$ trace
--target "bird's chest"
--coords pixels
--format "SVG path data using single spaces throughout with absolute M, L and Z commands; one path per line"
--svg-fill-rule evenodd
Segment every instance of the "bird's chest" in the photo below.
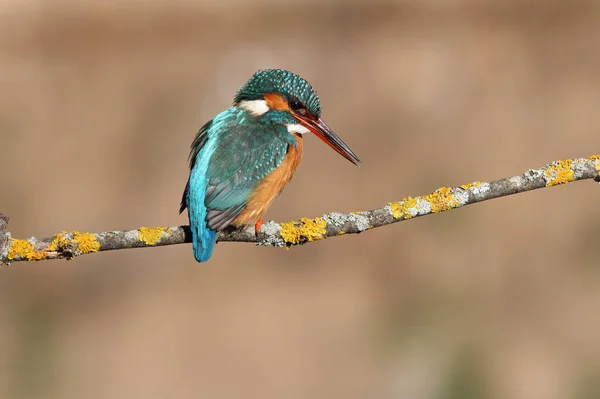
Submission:
M 250 224 L 254 223 L 263 216 L 274 200 L 292 178 L 294 173 L 300 162 L 303 151 L 303 138 L 299 135 L 295 135 L 297 141 L 296 145 L 289 145 L 287 151 L 286 155 L 280 165 L 258 182 L 252 193 L 246 202 L 246 208 L 242 212 L 235 220 L 232 224 L 239 225 Z

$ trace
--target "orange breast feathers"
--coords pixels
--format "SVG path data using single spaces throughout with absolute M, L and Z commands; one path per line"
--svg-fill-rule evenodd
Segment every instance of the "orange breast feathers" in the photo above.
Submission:
M 299 135 L 295 134 L 297 144 L 288 146 L 287 153 L 280 165 L 269 174 L 259 181 L 254 191 L 247 200 L 246 207 L 238 217 L 232 223 L 237 226 L 249 224 L 253 224 L 262 217 L 277 196 L 291 179 L 301 159 L 303 150 L 303 138 Z

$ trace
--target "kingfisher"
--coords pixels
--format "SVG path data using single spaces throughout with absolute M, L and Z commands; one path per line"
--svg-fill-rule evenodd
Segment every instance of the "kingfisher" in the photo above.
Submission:
M 219 114 L 200 128 L 192 143 L 189 158 L 190 174 L 182 197 L 180 213 L 188 209 L 194 256 L 198 262 L 205 262 L 211 257 L 217 238 L 218 232 L 230 226 L 254 225 L 257 236 L 263 222 L 262 217 L 277 196 L 291 179 L 301 159 L 303 152 L 303 134 L 313 133 L 352 163 L 359 166 L 360 161 L 350 148 L 321 120 L 321 105 L 318 95 L 308 82 L 294 73 L 281 69 L 269 69 L 256 72 L 236 93 L 232 106 Z

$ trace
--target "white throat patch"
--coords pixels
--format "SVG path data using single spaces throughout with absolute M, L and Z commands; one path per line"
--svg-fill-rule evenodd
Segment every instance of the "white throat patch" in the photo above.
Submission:
M 287 124 L 286 127 L 288 132 L 291 134 L 297 133 L 302 135 L 310 132 L 307 128 L 300 124 Z
M 239 102 L 238 107 L 243 109 L 251 114 L 255 116 L 260 116 L 264 114 L 270 110 L 269 106 L 265 100 L 244 100 Z

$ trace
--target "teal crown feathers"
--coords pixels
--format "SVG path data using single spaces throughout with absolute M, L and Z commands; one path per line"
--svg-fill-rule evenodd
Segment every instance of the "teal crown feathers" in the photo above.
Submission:
M 281 94 L 289 100 L 297 100 L 301 102 L 311 114 L 318 118 L 321 116 L 321 105 L 317 94 L 310 84 L 303 78 L 291 72 L 281 69 L 269 69 L 256 72 L 250 79 L 237 93 L 234 100 L 234 104 L 245 100 L 256 100 L 263 99 L 264 94 L 272 92 Z

